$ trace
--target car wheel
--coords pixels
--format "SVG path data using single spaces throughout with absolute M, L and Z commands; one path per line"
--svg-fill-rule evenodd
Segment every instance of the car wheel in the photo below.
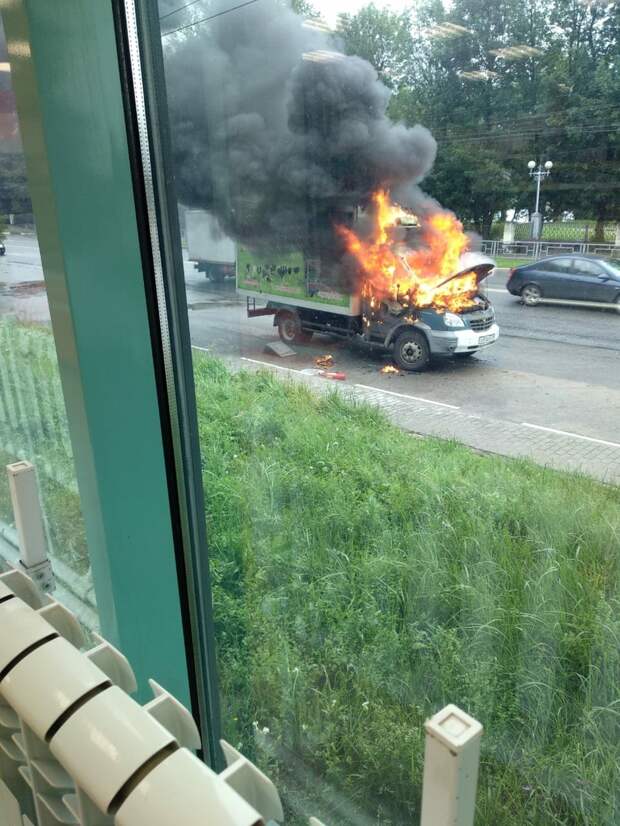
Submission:
M 303 330 L 301 326 L 301 321 L 297 313 L 290 311 L 282 311 L 278 313 L 276 320 L 280 339 L 285 343 L 289 345 L 295 343 L 301 344 L 308 343 L 312 338 L 312 332 Z
M 542 297 L 542 292 L 539 286 L 535 284 L 526 284 L 522 289 L 520 295 L 521 295 L 522 303 L 528 306 L 534 306 L 538 304 Z
M 411 372 L 419 372 L 424 370 L 428 366 L 430 359 L 430 349 L 425 335 L 419 331 L 415 330 L 404 330 L 397 337 L 394 343 L 393 358 L 398 367 L 404 371 Z
M 614 302 L 616 311 L 619 313 L 620 313 L 620 295 L 619 295 L 615 298 Z

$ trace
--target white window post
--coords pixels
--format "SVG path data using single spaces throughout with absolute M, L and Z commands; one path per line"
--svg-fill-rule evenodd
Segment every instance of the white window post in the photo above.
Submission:
M 21 564 L 24 570 L 44 592 L 51 591 L 54 587 L 54 576 L 48 559 L 46 538 L 35 467 L 29 461 L 20 461 L 6 466 L 19 545 Z
M 482 725 L 455 705 L 448 705 L 425 723 L 426 737 L 421 826 L 473 826 L 475 806 Z

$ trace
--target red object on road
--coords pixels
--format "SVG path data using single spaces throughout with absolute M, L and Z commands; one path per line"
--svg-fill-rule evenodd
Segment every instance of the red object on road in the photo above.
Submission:
M 346 381 L 346 374 L 342 372 L 326 371 L 322 371 L 318 374 L 322 377 L 333 380 L 342 381 Z

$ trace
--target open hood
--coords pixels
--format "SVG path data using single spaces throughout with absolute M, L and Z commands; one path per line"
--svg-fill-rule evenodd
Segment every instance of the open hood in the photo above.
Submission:
M 456 271 L 442 282 L 442 285 L 454 279 L 467 273 L 474 272 L 479 283 L 491 274 L 496 265 L 495 261 L 491 258 L 481 253 L 475 252 L 465 252 L 459 258 Z

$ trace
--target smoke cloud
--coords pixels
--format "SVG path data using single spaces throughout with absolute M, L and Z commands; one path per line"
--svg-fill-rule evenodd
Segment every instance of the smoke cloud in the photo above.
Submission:
M 424 209 L 426 198 L 417 186 L 433 165 L 437 145 L 428 130 L 421 126 L 411 128 L 392 122 L 386 114 L 390 94 L 368 61 L 336 53 L 332 36 L 305 26 L 300 18 L 274 0 L 260 1 L 189 29 L 187 39 L 166 45 L 166 69 L 179 200 L 187 206 L 205 209 L 216 215 L 225 233 L 253 248 L 295 247 L 313 251 L 335 241 L 331 226 L 341 211 L 366 203 L 371 193 L 381 186 L 391 189 L 403 206 Z

